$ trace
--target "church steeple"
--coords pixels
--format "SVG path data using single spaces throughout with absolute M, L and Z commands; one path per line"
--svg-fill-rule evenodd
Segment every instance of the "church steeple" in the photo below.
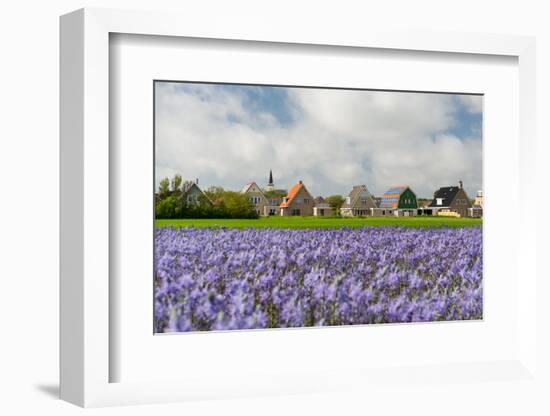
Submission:
M 273 191 L 274 189 L 274 185 L 272 171 L 270 168 L 269 179 L 269 181 L 267 186 L 267 190 L 269 191 Z

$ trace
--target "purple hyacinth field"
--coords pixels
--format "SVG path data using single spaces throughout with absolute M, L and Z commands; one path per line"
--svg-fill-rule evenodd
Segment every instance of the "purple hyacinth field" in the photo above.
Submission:
M 207 228 L 158 228 L 155 232 L 155 332 L 173 332 L 348 325 L 382 323 L 482 319 L 482 230 L 478 226 L 459 228 L 425 228 L 385 227 L 325 229 Z

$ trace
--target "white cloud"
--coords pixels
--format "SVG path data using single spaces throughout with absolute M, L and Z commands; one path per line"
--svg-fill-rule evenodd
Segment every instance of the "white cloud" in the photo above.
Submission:
M 449 95 L 306 89 L 289 89 L 289 103 L 293 109 L 295 120 L 291 125 L 281 125 L 271 113 L 252 111 L 246 107 L 244 94 L 206 85 L 195 85 L 190 88 L 176 88 L 174 84 L 157 84 L 156 157 L 157 179 L 179 173 L 187 179 L 200 178 L 201 186 L 218 185 L 237 190 L 246 182 L 255 181 L 261 186 L 266 185 L 269 168 L 273 169 L 276 186 L 287 188 L 301 178 L 314 195 L 347 194 L 354 184 L 365 184 L 377 196 L 394 184 L 409 184 L 419 197 L 431 196 L 438 187 L 456 184 L 462 179 L 470 196 L 481 187 L 481 141 L 479 137 L 456 137 L 447 133 L 456 123 L 457 101 Z

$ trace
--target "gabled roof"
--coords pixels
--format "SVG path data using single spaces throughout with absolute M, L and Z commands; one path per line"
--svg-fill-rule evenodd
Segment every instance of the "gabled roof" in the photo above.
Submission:
M 192 181 L 185 181 L 182 185 L 182 197 L 184 198 L 190 193 L 193 188 L 196 188 L 206 199 L 211 205 L 213 203 L 212 202 L 208 196 L 202 191 L 196 182 Z
M 451 205 L 455 197 L 461 188 L 458 186 L 452 186 L 448 187 L 443 187 L 438 190 L 434 195 L 433 199 L 429 205 L 429 207 L 447 207 Z M 442 203 L 438 205 L 437 203 L 437 199 L 442 199 Z
M 241 193 L 246 193 L 249 191 L 251 187 L 255 185 L 255 186 L 259 189 L 260 193 L 264 194 L 263 193 L 261 189 L 256 183 L 257 182 L 250 182 L 246 184 L 241 191 Z
M 368 191 L 366 185 L 355 185 L 357 186 L 353 186 L 351 191 L 348 195 L 350 202 L 348 205 L 347 200 L 343 203 L 341 208 L 349 208 L 354 207 L 360 198 L 362 193 L 366 191 L 372 199 L 372 195 Z M 373 199 L 373 203 L 376 207 L 376 204 Z
M 286 203 L 283 199 L 283 202 L 279 205 L 282 207 L 286 207 L 290 205 L 293 201 L 296 196 L 302 188 L 306 190 L 309 193 L 301 180 L 295 184 L 289 191 L 286 197 Z
M 185 195 L 189 193 L 193 188 L 195 188 L 200 192 L 202 193 L 202 191 L 199 187 L 196 182 L 192 181 L 185 181 L 182 185 L 182 194 Z
M 380 204 L 380 208 L 397 209 L 399 201 L 401 195 L 405 190 L 409 188 L 408 186 L 404 185 L 397 185 L 399 186 L 394 186 L 387 190 L 382 197 Z

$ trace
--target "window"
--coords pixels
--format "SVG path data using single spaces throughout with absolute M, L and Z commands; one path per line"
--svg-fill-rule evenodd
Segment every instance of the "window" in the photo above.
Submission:
M 440 206 L 443 204 L 443 198 L 436 198 L 436 203 L 439 207 Z
M 350 205 L 351 203 L 351 199 L 348 195 L 348 197 L 346 197 L 346 204 Z
M 301 199 L 299 198 L 295 198 L 295 202 L 296 204 L 300 204 L 301 203 Z
M 309 204 L 310 202 L 311 201 L 307 198 L 304 198 L 304 204 Z

